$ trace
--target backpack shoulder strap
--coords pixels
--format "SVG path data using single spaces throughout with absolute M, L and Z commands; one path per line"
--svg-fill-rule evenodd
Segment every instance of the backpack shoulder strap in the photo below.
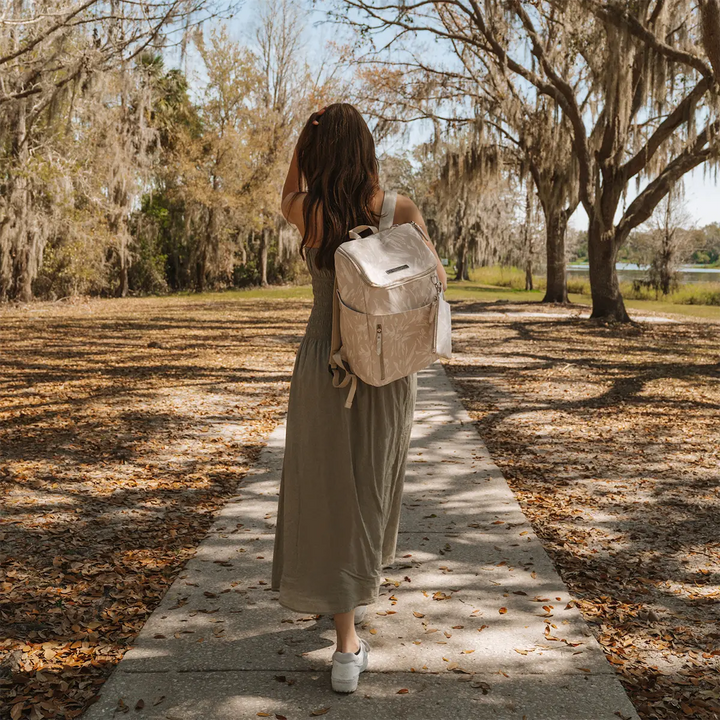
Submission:
M 381 217 L 379 223 L 379 230 L 381 231 L 389 228 L 392 226 L 394 217 L 397 194 L 395 191 L 385 191 L 381 212 Z

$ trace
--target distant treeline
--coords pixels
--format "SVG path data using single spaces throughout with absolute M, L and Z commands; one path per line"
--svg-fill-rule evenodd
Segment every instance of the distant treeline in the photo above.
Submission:
M 681 229 L 687 239 L 684 250 L 678 259 L 679 263 L 693 264 L 714 267 L 720 267 L 720 223 L 711 223 L 701 228 Z M 648 265 L 652 262 L 653 250 L 656 243 L 650 232 L 641 232 L 637 231 L 631 234 L 626 245 L 622 247 L 618 254 L 618 261 Z M 576 242 L 569 250 L 568 262 L 588 262 L 588 249 L 587 234 L 584 230 L 577 234 Z

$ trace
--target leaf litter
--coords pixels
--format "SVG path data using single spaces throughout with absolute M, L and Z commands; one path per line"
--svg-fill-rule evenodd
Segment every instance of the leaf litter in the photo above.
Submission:
M 248 300 L 234 298 L 177 297 L 37 303 L 0 309 L 0 480 L 3 525 L 0 531 L 0 695 L 12 718 L 77 718 L 87 707 L 208 530 L 215 511 L 234 495 L 267 438 L 284 413 L 293 361 L 311 303 L 306 300 Z
M 720 323 L 675 316 L 676 322 L 612 326 L 586 320 L 587 307 L 572 306 L 565 317 L 513 317 L 528 304 L 503 304 L 503 316 L 482 317 L 483 309 L 498 310 L 494 304 L 460 302 L 453 309 L 479 314 L 453 321 L 453 358 L 444 364 L 490 452 L 563 579 L 642 718 L 694 718 L 705 720 L 720 719 L 720 441 Z M 558 314 L 558 307 L 537 305 L 533 309 Z

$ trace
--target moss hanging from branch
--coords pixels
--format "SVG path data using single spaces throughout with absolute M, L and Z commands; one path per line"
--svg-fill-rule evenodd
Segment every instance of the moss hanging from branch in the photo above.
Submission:
M 701 0 L 699 8 L 702 32 L 702 40 L 703 46 L 713 69 L 716 81 L 720 84 L 720 0 Z

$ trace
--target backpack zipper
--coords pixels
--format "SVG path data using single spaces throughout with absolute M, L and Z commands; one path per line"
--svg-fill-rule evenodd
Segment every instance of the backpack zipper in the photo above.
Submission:
M 381 381 L 385 379 L 385 372 L 383 351 L 382 342 L 382 326 L 379 322 L 376 327 L 376 353 L 380 359 Z
M 354 260 L 350 255 L 346 255 L 347 259 L 353 264 L 358 272 L 369 286 L 376 287 L 391 288 L 405 283 L 409 281 L 422 278 L 434 272 L 438 269 L 434 266 L 413 276 L 405 277 L 393 283 L 385 284 L 380 284 L 372 282 L 363 270 Z M 408 224 L 412 224 L 420 236 L 424 240 L 424 234 L 419 226 L 412 221 Z M 341 244 L 336 251 L 343 252 L 343 244 Z M 403 224 L 401 224 L 391 226 L 390 230 Z
M 440 300 L 442 296 L 442 284 L 437 277 L 433 281 L 436 287 L 437 295 L 433 304 L 435 305 L 434 312 L 433 346 L 433 352 L 437 355 L 438 340 Z

